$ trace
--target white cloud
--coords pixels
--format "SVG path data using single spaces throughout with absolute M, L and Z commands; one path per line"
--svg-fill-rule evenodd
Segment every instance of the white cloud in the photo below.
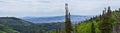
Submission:
M 104 7 L 106 7 L 110 5 L 112 8 L 112 9 L 116 9 L 120 7 L 119 3 L 120 3 L 119 1 L 120 1 L 120 0 L 114 0 L 115 1 L 111 0 L 110 1 L 108 0 L 71 0 L 67 1 L 63 0 L 0 0 L 0 15 L 3 16 L 42 16 L 40 17 L 45 16 L 55 16 L 64 15 L 65 11 L 64 8 L 64 4 L 65 2 L 69 2 L 69 6 L 71 14 L 76 15 L 97 15 L 101 13 Z

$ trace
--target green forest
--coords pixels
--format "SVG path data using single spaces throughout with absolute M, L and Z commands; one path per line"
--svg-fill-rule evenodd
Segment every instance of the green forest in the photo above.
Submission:
M 51 23 L 36 24 L 32 23 L 28 21 L 24 20 L 14 17 L 0 17 L 0 33 L 120 33 L 120 25 L 119 27 L 120 23 L 120 8 L 119 8 L 115 10 L 111 10 L 111 7 L 109 6 L 105 8 L 104 9 L 102 13 L 102 14 L 95 16 L 93 16 L 93 17 L 89 19 L 73 25 L 71 22 L 71 20 L 70 16 L 71 18 L 70 14 L 71 16 L 68 6 L 67 2 L 65 5 L 65 22 Z

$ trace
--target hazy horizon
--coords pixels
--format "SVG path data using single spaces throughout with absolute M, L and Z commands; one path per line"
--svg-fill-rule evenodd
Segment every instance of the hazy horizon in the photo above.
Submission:
M 103 11 L 105 7 L 111 6 L 111 9 L 114 10 L 120 8 L 119 5 L 120 7 L 119 3 L 120 4 L 120 2 L 119 2 L 120 0 L 68 0 L 70 1 L 60 0 L 0 0 L 0 16 L 3 17 L 8 17 L 6 16 L 11 17 L 17 17 L 32 16 L 46 17 L 57 16 L 64 16 L 65 14 L 65 5 L 64 5 L 67 1 L 69 3 L 69 9 L 71 13 L 71 15 L 91 15 L 89 16 L 93 15 L 91 16 L 95 15 L 98 15 L 102 13 L 102 9 Z

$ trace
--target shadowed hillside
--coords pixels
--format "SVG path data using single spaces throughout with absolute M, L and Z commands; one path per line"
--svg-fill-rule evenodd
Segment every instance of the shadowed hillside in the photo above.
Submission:
M 0 33 L 21 33 L 17 31 L 12 29 L 13 28 L 7 27 L 9 26 L 1 25 L 0 23 Z
M 21 33 L 30 33 L 33 32 L 31 31 L 35 29 L 38 30 L 41 28 L 38 29 L 38 26 L 32 23 L 18 18 L 14 17 L 0 17 L 0 24 L 7 26 L 15 30 L 20 32 Z

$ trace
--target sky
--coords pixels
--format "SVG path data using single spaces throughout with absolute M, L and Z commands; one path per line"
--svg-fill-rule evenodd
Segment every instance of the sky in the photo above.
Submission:
M 65 15 L 65 3 L 68 3 L 69 5 L 69 10 L 72 15 L 86 15 L 84 16 L 88 15 L 86 16 L 90 15 L 94 16 L 92 15 L 98 15 L 102 13 L 102 9 L 103 11 L 105 7 L 111 6 L 111 9 L 114 10 L 120 8 L 120 1 L 119 3 L 120 0 L 0 0 L 0 16 L 4 17 L 2 16 L 6 17 L 4 16 L 15 17 L 21 17 L 28 16 L 43 17 L 58 16 L 59 16 Z

